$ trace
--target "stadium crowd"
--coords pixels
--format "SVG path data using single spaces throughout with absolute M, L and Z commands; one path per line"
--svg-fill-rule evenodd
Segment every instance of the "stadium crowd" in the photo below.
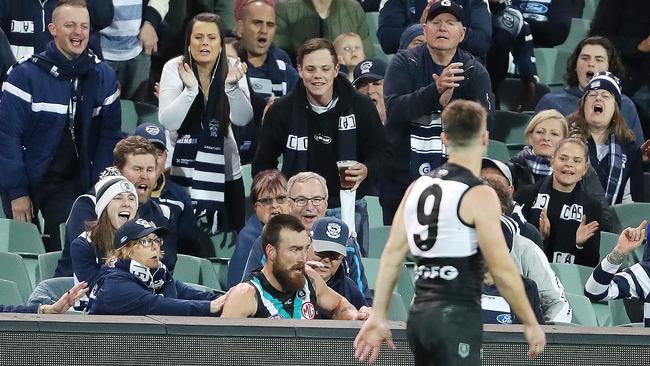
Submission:
M 571 300 L 556 271 L 561 265 L 582 265 L 594 269 L 581 293 L 596 301 L 628 297 L 650 300 L 650 251 L 629 260 L 628 254 L 643 251 L 643 212 L 632 223 L 618 218 L 615 206 L 648 201 L 647 175 L 650 159 L 650 5 L 644 0 L 599 0 L 586 37 L 570 43 L 571 18 L 581 18 L 584 1 L 464 0 L 405 1 L 339 0 L 0 0 L 0 190 L 5 218 L 37 224 L 47 252 L 62 251 L 54 277 L 71 277 L 72 291 L 36 304 L 0 307 L 2 311 L 65 313 L 69 306 L 91 314 L 139 314 L 365 320 L 372 312 L 375 271 L 365 267 L 386 241 L 369 222 L 379 214 L 388 229 L 410 184 L 448 161 L 441 111 L 455 99 L 478 101 L 487 112 L 488 130 L 495 136 L 518 134 L 505 157 L 488 149 L 480 177 L 497 192 L 501 205 L 503 234 L 539 322 L 572 323 Z M 219 288 L 204 288 L 178 280 L 180 257 L 221 257 L 219 241 L 229 247 L 227 278 Z M 544 85 L 534 50 L 559 46 L 570 45 L 563 85 Z M 487 272 L 481 299 L 484 322 L 509 324 L 518 322 Z M 528 124 L 517 131 L 503 113 L 507 105 Z M 620 235 L 603 256 L 603 232 Z M 147 123 L 127 111 L 154 110 Z M 640 321 L 639 305 L 629 303 L 630 320 Z M 511 102 L 502 90 L 518 85 Z M 650 303 L 645 303 L 645 325 L 650 327 Z M 403 300 L 408 307 L 414 290 Z M 370 204 L 377 195 L 381 207 Z

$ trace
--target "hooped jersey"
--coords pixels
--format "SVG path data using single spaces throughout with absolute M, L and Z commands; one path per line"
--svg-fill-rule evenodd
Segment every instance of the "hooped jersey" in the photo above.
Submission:
M 293 319 L 315 319 L 318 314 L 316 306 L 317 305 L 316 292 L 309 277 L 305 275 L 305 283 L 302 289 L 289 293 L 283 293 L 274 288 L 267 280 L 262 272 L 259 271 L 254 273 L 248 282 L 256 289 L 257 311 L 253 317 L 258 318 Z
M 483 272 L 483 258 L 479 251 L 476 231 L 473 226 L 462 221 L 459 216 L 460 203 L 465 193 L 471 188 L 483 183 L 468 170 L 455 164 L 447 163 L 430 174 L 416 179 L 404 204 L 404 219 L 408 243 L 416 263 L 416 294 L 413 307 L 426 302 L 437 301 L 455 301 L 479 303 Z M 479 204 L 476 209 L 481 209 Z

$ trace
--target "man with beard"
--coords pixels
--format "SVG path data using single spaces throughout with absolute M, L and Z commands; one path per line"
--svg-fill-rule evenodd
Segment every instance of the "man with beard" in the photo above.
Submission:
M 226 318 L 243 318 L 247 317 L 287 319 L 315 319 L 320 311 L 325 311 L 332 314 L 332 319 L 351 320 L 364 320 L 367 314 L 358 312 L 346 299 L 327 286 L 318 274 L 307 263 L 306 254 L 312 242 L 303 224 L 294 216 L 281 214 L 270 219 L 264 229 L 262 239 L 267 260 L 261 271 L 254 272 L 251 279 L 234 287 L 226 299 L 221 317 Z
M 353 74 L 354 78 L 353 85 L 358 92 L 366 95 L 371 98 L 377 109 L 382 124 L 385 124 L 386 120 L 386 111 L 384 101 L 384 91 L 383 93 L 384 77 L 387 66 L 385 62 L 379 58 L 373 58 L 364 60 L 356 65 Z
M 241 19 L 237 20 L 236 34 L 241 38 L 239 43 L 247 54 L 248 75 L 253 92 L 261 95 L 267 100 L 273 96 L 278 97 L 286 95 L 293 87 L 299 79 L 298 73 L 292 65 L 288 55 L 285 51 L 272 44 L 276 30 L 276 14 L 273 6 L 263 0 L 254 0 L 244 6 L 241 13 Z
M 302 172 L 289 179 L 287 187 L 289 202 L 289 210 L 292 215 L 298 218 L 307 230 L 312 230 L 315 222 L 325 216 L 328 205 L 328 189 L 324 178 L 313 172 Z M 344 263 L 346 275 L 354 281 L 357 286 L 363 293 L 367 304 L 372 304 L 372 294 L 368 286 L 360 256 L 360 250 L 355 238 L 351 235 L 347 243 Z M 262 238 L 256 240 L 251 249 L 240 281 L 247 280 L 253 271 L 263 266 L 266 260 Z

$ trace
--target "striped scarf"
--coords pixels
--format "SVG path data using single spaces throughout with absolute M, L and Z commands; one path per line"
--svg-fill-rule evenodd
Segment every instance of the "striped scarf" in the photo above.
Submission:
M 552 174 L 552 170 L 550 160 L 544 157 L 535 155 L 530 146 L 525 146 L 521 153 L 527 165 L 531 171 L 535 176 L 535 180 L 536 180 L 543 176 L 548 176 Z
M 447 154 L 446 149 L 441 140 L 442 127 L 442 123 L 439 112 L 434 114 L 421 116 L 417 121 L 410 123 L 410 166 L 409 173 L 411 181 L 436 169 L 447 161 Z
M 597 153 L 597 149 L 595 143 L 591 137 L 588 142 L 589 152 L 589 161 L 596 171 L 601 164 L 609 164 L 609 172 L 605 185 L 604 183 L 605 195 L 608 203 L 611 205 L 615 204 L 620 190 L 624 188 L 622 184 L 623 182 L 623 173 L 626 161 L 626 157 L 623 155 L 621 145 L 617 143 L 616 137 L 614 133 L 611 133 L 609 141 L 609 153 L 602 160 L 598 160 Z

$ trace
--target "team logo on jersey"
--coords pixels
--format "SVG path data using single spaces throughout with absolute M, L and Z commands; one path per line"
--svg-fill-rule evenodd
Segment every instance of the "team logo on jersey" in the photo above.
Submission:
M 332 138 L 328 136 L 319 133 L 314 136 L 314 138 L 315 140 L 320 142 L 324 144 L 330 144 L 332 140 Z
M 469 356 L 470 350 L 470 345 L 466 343 L 460 342 L 459 341 L 458 348 L 458 355 L 462 358 L 466 358 Z
M 340 237 L 341 231 L 341 226 L 337 223 L 329 223 L 327 226 L 326 235 L 331 238 L 333 239 L 337 239 Z
M 459 273 L 458 269 L 456 267 L 447 265 L 445 266 L 425 266 L 423 265 L 416 268 L 416 279 L 422 278 L 427 279 L 431 279 L 440 278 L 444 280 L 452 280 L 458 277 Z
M 496 318 L 497 321 L 502 324 L 512 324 L 512 318 L 511 314 L 499 314 Z
M 311 302 L 306 302 L 302 305 L 301 309 L 302 317 L 305 319 L 314 319 L 316 312 L 314 306 Z
M 421 164 L 419 168 L 419 173 L 421 176 L 424 175 L 428 174 L 431 170 L 431 166 L 430 163 L 426 162 L 422 164 Z

